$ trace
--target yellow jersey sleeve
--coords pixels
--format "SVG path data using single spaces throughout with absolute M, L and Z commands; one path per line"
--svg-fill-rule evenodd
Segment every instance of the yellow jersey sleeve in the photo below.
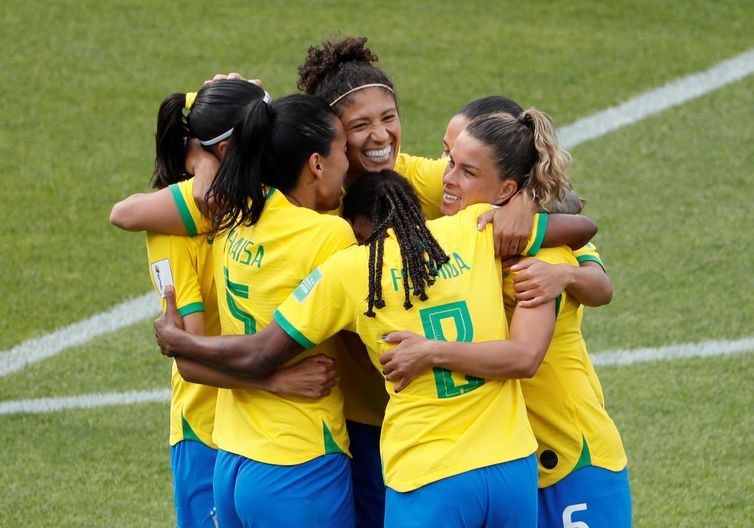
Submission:
M 205 237 L 186 237 L 147 233 L 147 252 L 151 279 L 154 287 L 161 296 L 166 285 L 172 285 L 176 293 L 176 305 L 182 318 L 200 311 L 204 312 L 205 335 L 219 335 L 219 318 L 216 301 L 211 261 L 207 260 L 210 250 Z M 218 447 L 212 440 L 217 396 L 217 388 L 185 382 L 173 361 L 171 378 L 170 446 L 187 439 L 199 441 L 212 448 Z M 162 304 L 164 310 L 165 304 L 163 299 Z
M 203 216 L 193 196 L 193 189 L 194 179 L 190 178 L 169 186 L 172 195 L 187 231 L 188 235 L 195 235 L 201 233 L 210 233 L 212 230 L 212 221 L 208 218 Z
M 426 219 L 431 220 L 441 217 L 440 207 L 442 199 L 443 176 L 449 160 L 443 159 L 432 159 L 399 153 L 396 162 L 394 170 L 403 176 L 410 182 L 417 194 Z

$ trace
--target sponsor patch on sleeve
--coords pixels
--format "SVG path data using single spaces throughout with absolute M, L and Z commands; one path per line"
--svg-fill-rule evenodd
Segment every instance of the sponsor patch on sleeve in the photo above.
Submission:
M 150 267 L 154 282 L 159 292 L 161 297 L 164 297 L 164 290 L 165 286 L 170 285 L 174 287 L 174 283 L 172 271 L 170 264 L 169 259 L 163 259 L 152 263 L 151 262 Z

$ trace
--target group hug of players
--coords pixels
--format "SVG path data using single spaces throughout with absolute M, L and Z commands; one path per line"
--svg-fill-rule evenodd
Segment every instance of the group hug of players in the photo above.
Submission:
M 546 114 L 497 95 L 474 100 L 449 120 L 440 159 L 412 156 L 400 151 L 401 128 L 395 88 L 363 38 L 350 37 L 311 47 L 299 70 L 298 93 L 274 99 L 257 83 L 230 74 L 208 82 L 197 92 L 171 94 L 161 104 L 157 120 L 154 192 L 130 196 L 113 207 L 110 222 L 129 231 L 146 231 L 150 275 L 163 300 L 164 314 L 155 321 L 155 334 L 163 354 L 173 357 L 170 439 L 175 504 L 178 526 L 261 527 L 630 527 L 631 504 L 626 457 L 618 430 L 605 409 L 604 396 L 581 334 L 583 307 L 610 303 L 613 288 L 591 239 L 596 232 L 568 178 L 569 155 L 558 144 L 552 122 Z

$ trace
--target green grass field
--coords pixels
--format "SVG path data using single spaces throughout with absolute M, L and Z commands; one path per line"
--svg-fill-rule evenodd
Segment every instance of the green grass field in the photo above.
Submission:
M 8 0 L 0 12 L 3 84 L 0 100 L 0 150 L 5 197 L 0 212 L 3 253 L 0 351 L 51 332 L 149 291 L 143 236 L 116 231 L 107 221 L 113 202 L 147 188 L 153 156 L 154 121 L 160 100 L 170 92 L 195 90 L 214 72 L 235 71 L 262 78 L 273 96 L 295 91 L 296 68 L 309 46 L 329 37 L 364 34 L 398 87 L 405 152 L 438 155 L 445 122 L 464 102 L 483 95 L 502 94 L 546 111 L 562 126 L 683 76 L 703 70 L 754 47 L 754 7 L 750 1 L 520 2 L 383 1 L 376 5 L 347 1 L 260 3 L 50 1 L 37 3 Z M 754 120 L 754 77 L 750 77 L 574 148 L 573 184 L 589 201 L 585 212 L 601 226 L 597 241 L 616 288 L 612 305 L 586 312 L 585 331 L 591 351 L 754 337 L 754 270 L 751 253 L 754 235 L 747 213 L 754 198 L 752 127 Z M 732 356 L 657 362 L 599 368 L 611 414 L 622 432 L 630 461 L 636 527 L 749 526 L 754 516 L 754 420 L 751 415 L 754 356 L 749 352 Z M 173 519 L 167 438 L 166 404 L 140 404 L 42 414 L 0 415 L 0 526 L 172 526 Z M 150 320 L 107 335 L 0 378 L 0 401 L 167 388 L 169 367 L 154 345 Z

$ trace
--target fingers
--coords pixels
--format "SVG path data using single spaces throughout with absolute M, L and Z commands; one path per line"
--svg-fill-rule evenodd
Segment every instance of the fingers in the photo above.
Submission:
M 179 327 L 182 319 L 178 311 L 176 306 L 175 291 L 172 285 L 166 285 L 163 291 L 163 296 L 166 303 L 165 316 L 169 321 Z
M 528 259 L 526 260 L 520 261 L 515 264 L 516 265 L 511 266 L 511 271 L 521 271 L 528 268 L 537 262 L 533 259 Z
M 501 264 L 503 269 L 512 269 L 512 268 L 515 264 L 519 262 L 520 258 L 519 254 L 511 257 L 501 259 Z
M 491 209 L 478 217 L 477 222 L 477 227 L 479 231 L 482 231 L 486 225 L 493 221 L 492 220 L 494 215 L 495 209 Z
M 541 296 L 537 296 L 529 300 L 519 301 L 517 305 L 522 308 L 534 308 L 543 304 L 549 301 L 548 297 Z
M 395 344 L 400 343 L 405 340 L 416 335 L 418 335 L 413 332 L 409 331 L 394 331 L 382 336 L 383 341 L 387 343 Z

